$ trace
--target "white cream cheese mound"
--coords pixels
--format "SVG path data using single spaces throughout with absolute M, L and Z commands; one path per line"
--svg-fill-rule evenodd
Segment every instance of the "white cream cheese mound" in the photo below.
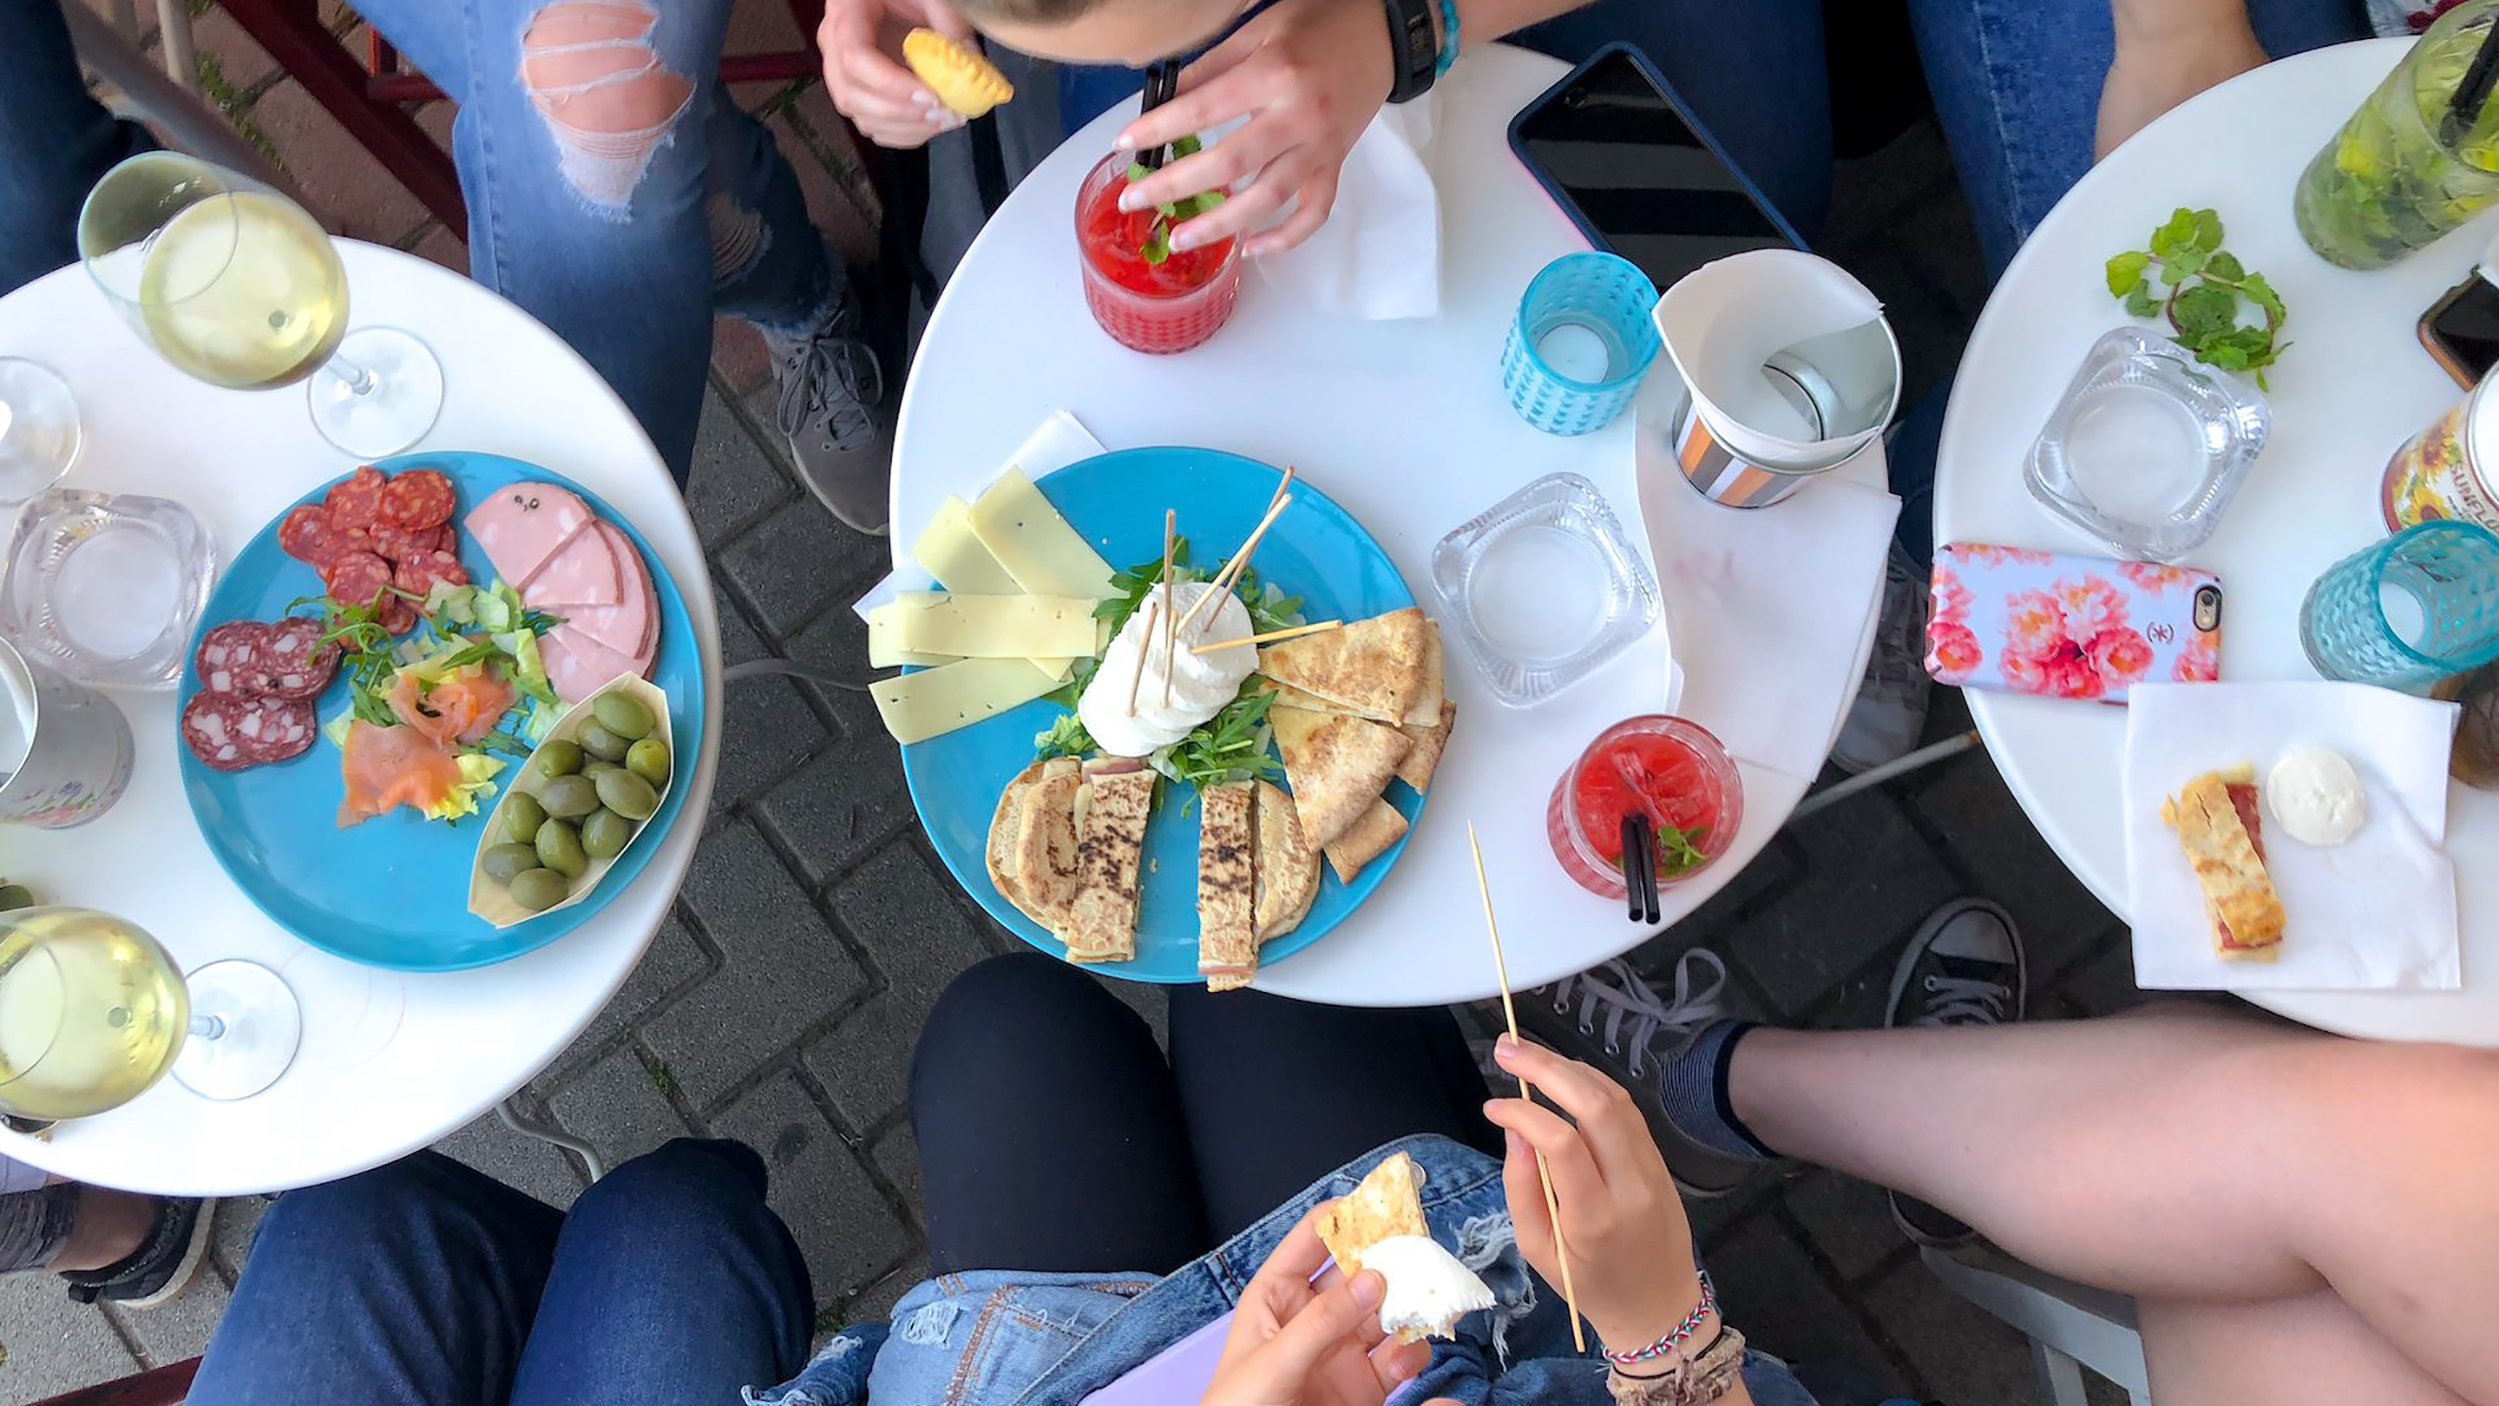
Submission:
M 2351 763 L 2338 753 L 2322 747 L 2305 745 L 2290 749 L 2270 769 L 2262 793 L 2279 829 L 2302 843 L 2322 847 L 2341 845 L 2359 832 L 2368 822 L 2365 790 Z
M 1433 1239 L 1415 1235 L 1388 1236 L 1361 1252 L 1361 1267 L 1381 1273 L 1386 1286 L 1378 1318 L 1384 1333 L 1410 1335 L 1408 1340 L 1425 1336 L 1452 1338 L 1455 1322 L 1466 1313 L 1494 1307 L 1495 1298 L 1483 1281 Z
M 1183 618 L 1212 587 L 1210 583 L 1174 583 L 1167 599 L 1161 586 L 1152 588 L 1112 641 L 1080 699 L 1077 713 L 1087 732 L 1106 755 L 1138 758 L 1177 742 L 1231 703 L 1258 662 L 1256 647 L 1243 645 L 1204 655 L 1191 653 L 1192 646 L 1244 638 L 1255 633 L 1245 606 L 1230 592 L 1181 630 L 1176 648 L 1167 649 L 1164 640 L 1172 609 Z M 1132 684 L 1135 709 L 1129 710 Z

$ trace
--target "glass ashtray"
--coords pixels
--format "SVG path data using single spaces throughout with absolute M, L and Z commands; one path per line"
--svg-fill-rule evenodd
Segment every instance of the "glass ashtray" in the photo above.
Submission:
M 2167 562 L 2179 559 L 2207 541 L 2269 437 L 2270 411 L 2252 386 L 2200 366 L 2175 343 L 2129 326 L 2111 331 L 2096 342 L 2032 448 L 2024 479 L 2038 501 L 2121 555 Z
M 1656 623 L 1661 609 L 1654 579 L 1595 483 L 1578 474 L 1558 473 L 1536 480 L 1445 536 L 1434 548 L 1430 568 L 1444 626 L 1461 642 L 1501 701 L 1514 707 L 1534 704 L 1583 677 L 1633 643 Z
M 207 603 L 218 565 L 209 533 L 185 507 L 168 499 L 55 488 L 24 506 L 17 519 L 0 586 L 0 630 L 20 650 L 84 684 L 156 690 L 171 687 L 184 667 L 191 633 Z

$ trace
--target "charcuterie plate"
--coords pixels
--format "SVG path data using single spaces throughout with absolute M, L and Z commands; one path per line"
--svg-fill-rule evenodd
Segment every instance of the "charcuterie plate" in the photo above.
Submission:
M 401 806 L 344 828 L 340 822 L 347 789 L 340 748 L 326 737 L 287 759 L 225 771 L 206 763 L 187 734 L 177 739 L 184 790 L 205 841 L 226 873 L 269 917 L 309 944 L 350 961 L 403 971 L 450 972 L 510 959 L 554 941 L 591 920 L 634 879 L 659 847 L 655 834 L 632 846 L 585 900 L 499 930 L 469 911 L 471 872 L 487 820 L 523 753 L 494 754 L 505 766 L 468 816 L 434 820 Z M 496 580 L 495 566 L 461 523 L 496 491 L 534 482 L 566 489 L 623 536 L 647 570 L 657 622 L 649 679 L 666 694 L 678 776 L 692 775 L 704 737 L 705 699 L 699 652 L 682 595 L 633 524 L 577 483 L 526 462 L 480 452 L 432 452 L 378 461 L 373 467 L 389 477 L 440 474 L 456 491 L 456 555 L 469 580 L 482 587 Z M 281 524 L 302 506 L 321 504 L 335 484 L 325 482 L 269 523 L 237 552 L 211 597 L 179 688 L 187 701 L 207 687 L 198 668 L 200 642 L 221 624 L 321 615 L 322 574 L 281 547 Z M 311 703 L 321 723 L 338 727 L 349 710 L 351 681 L 343 670 Z M 676 822 L 688 786 L 672 786 L 644 828 L 663 833 Z

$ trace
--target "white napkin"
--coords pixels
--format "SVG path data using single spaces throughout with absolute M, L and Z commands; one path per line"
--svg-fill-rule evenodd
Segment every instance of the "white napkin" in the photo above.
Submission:
M 2447 812 L 2449 753 L 2458 707 L 2356 683 L 2138 684 L 2129 695 L 2124 802 L 2136 982 L 2146 989 L 2449 990 L 2461 985 L 2453 866 L 2442 851 Z M 2326 747 L 2349 759 L 2367 790 L 2369 822 L 2342 846 L 2318 849 L 2290 838 L 2266 812 L 2263 833 L 2268 868 L 2288 918 L 2276 962 L 2224 962 L 2213 951 L 2199 887 L 2175 836 L 2158 818 L 2162 801 L 2204 772 L 2249 761 L 2261 785 L 2274 760 L 2301 743 Z
M 1651 314 L 1673 372 L 1693 391 L 1702 418 L 1733 452 L 1758 463 L 1831 463 L 1871 435 L 1889 415 L 1901 377 L 1897 354 L 1879 323 L 1883 306 L 1871 291 L 1836 264 L 1801 251 L 1764 249 L 1712 261 L 1673 284 L 1659 299 Z M 1764 366 L 1782 351 L 1799 356 L 1829 381 L 1848 417 L 1819 439 L 1805 416 L 1780 393 Z
M 1067 410 L 1052 411 L 1008 458 L 976 487 L 961 494 L 967 502 L 976 499 L 992 479 L 1010 467 L 1020 468 L 1028 478 L 1036 479 L 1074 463 L 1106 452 L 1103 445 Z M 895 540 L 903 549 L 905 563 L 875 585 L 854 603 L 854 612 L 864 621 L 873 608 L 893 601 L 901 591 L 929 590 L 935 583 L 930 573 L 909 558 L 910 544 L 928 526 L 927 522 L 894 524 Z
M 1706 726 L 1734 757 L 1810 782 L 1828 755 L 1841 713 L 1856 696 L 1855 658 L 1866 623 L 1861 614 L 1824 608 L 1830 599 L 1861 600 L 1879 583 L 1901 503 L 1896 496 L 1827 475 L 1767 509 L 1734 509 L 1707 500 L 1688 483 L 1674 462 L 1665 415 L 1674 397 L 1644 396 L 1636 436 L 1641 507 L 1682 682 L 1680 715 Z
M 1337 196 L 1328 220 L 1305 242 L 1291 250 L 1256 260 L 1266 281 L 1320 312 L 1369 321 L 1431 317 L 1438 311 L 1441 258 L 1440 201 L 1428 157 L 1437 117 L 1437 93 L 1404 104 L 1384 106 L 1354 145 L 1343 165 Z

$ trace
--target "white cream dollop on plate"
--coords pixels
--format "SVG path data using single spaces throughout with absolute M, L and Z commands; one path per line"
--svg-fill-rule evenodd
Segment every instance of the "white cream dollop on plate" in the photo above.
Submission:
M 2368 822 L 2366 791 L 2352 764 L 2340 754 L 2321 746 L 2303 745 L 2289 749 L 2270 768 L 2263 789 L 2264 800 L 2278 827 L 2292 838 L 2311 846 L 2332 847 L 2352 839 Z

